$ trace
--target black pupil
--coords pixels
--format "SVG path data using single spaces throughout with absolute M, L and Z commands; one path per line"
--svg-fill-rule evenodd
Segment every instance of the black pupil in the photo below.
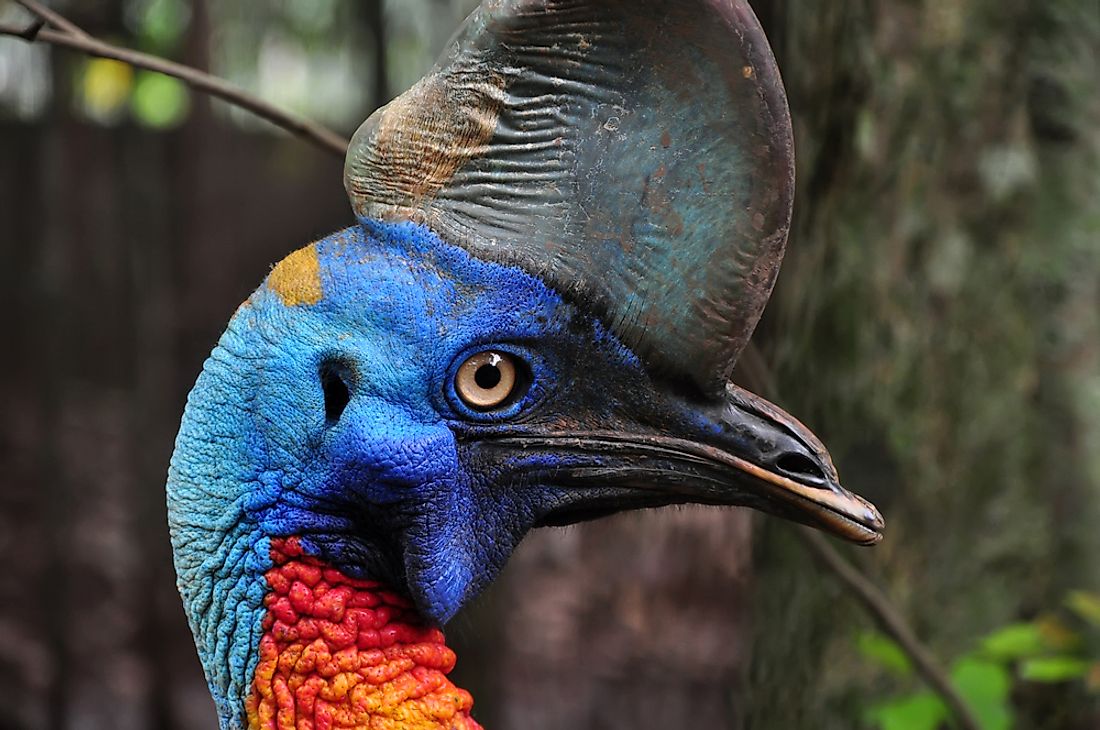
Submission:
M 490 390 L 496 387 L 501 381 L 502 377 L 500 370 L 496 365 L 486 364 L 479 367 L 475 372 L 474 379 L 477 385 L 484 390 Z

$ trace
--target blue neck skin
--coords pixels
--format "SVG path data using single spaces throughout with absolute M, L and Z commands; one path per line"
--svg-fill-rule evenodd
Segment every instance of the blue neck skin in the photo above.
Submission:
M 367 220 L 318 242 L 306 250 L 303 288 L 319 283 L 317 301 L 291 304 L 267 282 L 237 312 L 207 362 L 189 398 L 169 472 L 168 504 L 178 583 L 224 728 L 243 726 L 242 706 L 255 670 L 271 537 L 300 536 L 306 551 L 357 577 L 379 580 L 410 596 L 426 619 L 442 624 L 495 577 L 516 544 L 556 497 L 536 480 L 521 479 L 507 489 L 499 489 L 494 468 L 464 447 L 463 428 L 494 429 L 509 418 L 556 417 L 546 410 L 575 384 L 560 382 L 560 373 L 576 368 L 613 372 L 624 387 L 643 390 L 647 384 L 637 359 L 611 335 L 536 279 L 518 269 L 477 260 L 414 224 L 385 224 Z M 524 358 L 532 369 L 532 387 L 511 412 L 489 415 L 470 412 L 453 394 L 453 369 L 470 354 L 495 347 Z M 321 381 L 335 373 L 350 390 L 350 399 L 335 421 Z M 598 388 L 584 395 L 586 409 L 612 408 Z

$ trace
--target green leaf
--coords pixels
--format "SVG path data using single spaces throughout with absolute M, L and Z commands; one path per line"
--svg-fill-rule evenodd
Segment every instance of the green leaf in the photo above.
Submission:
M 1009 660 L 1040 655 L 1046 651 L 1048 647 L 1040 627 L 1032 623 L 1015 623 L 1004 627 L 988 635 L 982 640 L 981 647 L 983 653 L 992 658 Z
M 1082 619 L 1095 626 L 1100 626 L 1100 595 L 1094 593 L 1083 591 L 1074 591 L 1069 594 L 1066 601 L 1067 607 Z
M 951 673 L 952 682 L 968 706 L 974 714 L 982 730 L 1011 730 L 1013 717 L 1010 701 L 1011 676 L 1004 666 L 997 662 L 963 656 L 954 666 Z
M 141 31 L 146 40 L 158 49 L 166 49 L 174 47 L 179 41 L 189 24 L 191 12 L 187 4 L 181 0 L 147 0 L 141 20 Z
M 863 632 L 857 638 L 857 648 L 862 655 L 897 675 L 904 677 L 909 676 L 912 670 L 910 661 L 902 649 L 892 640 L 877 632 Z
M 183 83 L 174 78 L 151 72 L 140 72 L 138 76 L 131 101 L 132 112 L 141 124 L 158 129 L 164 129 L 176 126 L 184 120 L 189 110 L 189 93 Z
M 1069 681 L 1084 677 L 1088 674 L 1091 667 L 1090 662 L 1073 657 L 1056 656 L 1030 659 L 1023 662 L 1020 666 L 1020 678 L 1029 681 L 1043 683 L 1055 683 Z
M 930 692 L 922 692 L 879 703 L 869 708 L 866 714 L 869 721 L 877 724 L 881 730 L 936 730 L 948 717 L 947 709 L 937 695 Z

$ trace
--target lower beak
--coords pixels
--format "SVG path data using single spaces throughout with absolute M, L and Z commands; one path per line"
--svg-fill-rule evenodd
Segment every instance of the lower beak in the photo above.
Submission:
M 820 529 L 857 544 L 870 545 L 880 542 L 885 524 L 877 509 L 868 501 L 842 488 L 827 451 L 807 428 L 774 405 L 746 391 L 730 386 L 725 404 L 710 413 L 695 412 L 691 437 L 661 433 L 625 433 L 621 431 L 575 431 L 567 433 L 515 433 L 494 439 L 495 443 L 516 445 L 529 465 L 539 464 L 560 490 L 561 500 L 550 507 L 542 523 L 563 524 L 626 509 L 682 503 L 747 506 Z M 547 469 L 550 455 L 555 466 Z

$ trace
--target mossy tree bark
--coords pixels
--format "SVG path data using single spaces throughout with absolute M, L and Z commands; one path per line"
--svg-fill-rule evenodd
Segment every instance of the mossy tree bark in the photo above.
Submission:
M 780 282 L 757 340 L 775 371 L 782 404 L 804 417 L 832 447 L 846 484 L 883 507 L 890 529 L 881 548 L 853 556 L 882 584 L 945 661 L 973 648 L 979 636 L 1005 623 L 1057 607 L 1068 588 L 1097 587 L 1100 547 L 1100 148 L 1100 5 L 1093 0 L 938 1 L 776 2 L 761 10 L 777 47 L 795 118 L 799 160 L 796 223 Z M 787 527 L 768 522 L 758 541 L 754 648 L 747 713 L 750 727 L 852 728 L 877 692 L 891 687 L 855 651 L 855 633 L 869 623 L 793 542 Z M 1020 728 L 1095 727 L 1097 707 L 1064 686 L 1024 692 Z

